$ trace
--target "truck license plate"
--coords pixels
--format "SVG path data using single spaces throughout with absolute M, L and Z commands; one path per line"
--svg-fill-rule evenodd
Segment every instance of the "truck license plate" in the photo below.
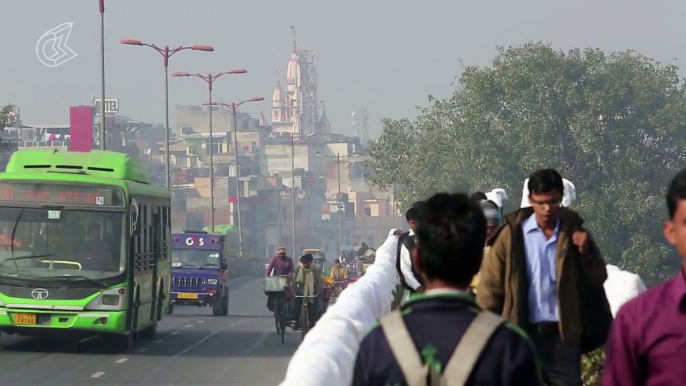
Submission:
M 35 325 L 36 323 L 37 317 L 36 319 L 36 314 L 24 313 L 15 313 L 14 316 L 14 320 L 15 324 L 20 325 Z
M 198 299 L 198 294 L 196 293 L 179 293 L 177 296 L 177 298 L 182 299 Z

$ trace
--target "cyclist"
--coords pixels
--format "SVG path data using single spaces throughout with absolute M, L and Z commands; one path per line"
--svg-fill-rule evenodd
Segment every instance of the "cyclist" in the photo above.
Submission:
M 300 257 L 300 262 L 295 270 L 294 280 L 295 294 L 303 296 L 311 296 L 318 295 L 314 298 L 308 298 L 296 297 L 295 306 L 296 314 L 295 330 L 300 329 L 300 324 L 299 311 L 302 307 L 303 301 L 308 301 L 308 310 L 309 328 L 314 327 L 315 323 L 318 318 L 319 310 L 321 303 L 319 298 L 322 279 L 322 274 L 320 266 L 313 262 L 313 256 L 309 253 Z
M 286 248 L 281 247 L 277 249 L 277 255 L 272 259 L 267 267 L 266 272 L 266 276 L 272 276 L 272 271 L 274 276 L 292 276 L 294 269 L 293 264 L 293 260 L 286 255 Z M 270 312 L 274 311 L 274 295 L 270 294 L 268 296 L 267 307 Z

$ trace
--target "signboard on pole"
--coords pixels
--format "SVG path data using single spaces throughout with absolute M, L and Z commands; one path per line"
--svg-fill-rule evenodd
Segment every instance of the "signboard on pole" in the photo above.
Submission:
M 119 100 L 112 98 L 105 98 L 105 114 L 117 114 L 119 111 Z M 102 99 L 94 97 L 91 102 L 91 104 L 94 108 L 97 114 L 101 114 L 103 110 L 102 107 Z

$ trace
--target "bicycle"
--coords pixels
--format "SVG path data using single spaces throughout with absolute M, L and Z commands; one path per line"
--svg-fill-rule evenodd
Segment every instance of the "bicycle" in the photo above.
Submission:
M 273 312 L 275 321 L 276 333 L 281 336 L 282 343 L 285 343 L 285 332 L 287 325 L 287 304 L 285 300 L 286 296 L 286 289 L 288 286 L 289 276 L 282 275 L 280 276 L 277 275 L 265 278 L 264 287 L 264 291 L 269 297 L 270 295 L 274 297 L 274 310 Z
M 297 298 L 303 298 L 301 309 L 300 320 L 300 324 L 302 335 L 302 340 L 304 340 L 306 335 L 309 331 L 309 305 L 308 307 L 309 302 L 306 300 L 316 298 L 320 295 L 293 295 Z

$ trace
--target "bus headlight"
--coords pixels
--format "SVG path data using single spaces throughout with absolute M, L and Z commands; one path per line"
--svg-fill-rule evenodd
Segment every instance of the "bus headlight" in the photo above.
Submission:
M 122 310 L 124 305 L 124 296 L 126 292 L 124 288 L 115 288 L 104 291 L 98 296 L 88 303 L 84 310 L 106 310 L 115 311 Z
M 205 282 L 209 285 L 216 285 L 217 283 L 217 279 L 207 279 L 207 282 Z

